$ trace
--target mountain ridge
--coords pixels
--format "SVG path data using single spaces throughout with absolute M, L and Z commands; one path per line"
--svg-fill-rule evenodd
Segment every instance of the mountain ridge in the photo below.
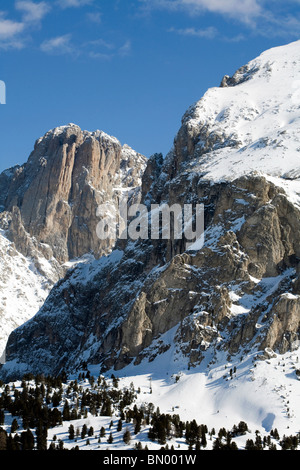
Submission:
M 178 348 L 188 356 L 191 366 L 202 362 L 206 349 L 222 346 L 231 354 L 242 348 L 275 349 L 285 352 L 297 345 L 299 305 L 298 260 L 300 256 L 298 245 L 299 217 L 297 174 L 290 180 L 285 177 L 299 159 L 296 130 L 300 119 L 299 108 L 278 75 L 281 69 L 287 70 L 291 81 L 300 73 L 300 62 L 295 60 L 300 41 L 268 51 L 242 68 L 230 79 L 222 80 L 222 87 L 210 89 L 184 116 L 173 147 L 164 161 L 159 163 L 159 156 L 150 159 L 145 174 L 149 181 L 142 183 L 143 201 L 175 203 L 201 202 L 206 205 L 206 230 L 204 248 L 193 253 L 186 253 L 180 240 L 160 240 L 118 241 L 112 255 L 73 271 L 53 289 L 46 303 L 32 321 L 11 334 L 7 347 L 8 363 L 3 369 L 9 370 L 9 360 L 13 369 L 19 356 L 21 371 L 26 360 L 39 370 L 58 373 L 61 368 L 80 367 L 83 357 L 92 364 L 99 363 L 105 369 L 121 369 L 133 361 L 139 363 L 154 340 L 176 325 L 186 325 L 177 338 L 184 344 Z M 283 116 L 291 114 L 289 134 L 277 111 L 279 105 L 283 108 Z M 255 298 L 260 298 L 262 289 L 269 289 L 269 304 L 255 304 Z M 19 345 L 23 334 L 27 344 L 36 349 L 38 361 L 32 357 L 32 353 Z M 285 142 L 273 142 L 273 132 L 279 128 Z M 260 108 L 259 113 L 249 114 L 249 100 L 255 103 L 255 109 Z M 283 321 L 285 311 L 292 326 L 289 330 Z M 282 85 L 274 97 L 273 87 L 275 82 Z M 246 309 L 241 299 L 253 298 Z M 66 341 L 64 331 L 73 332 Z M 280 161 L 282 166 L 280 175 L 277 170 Z M 168 346 L 162 344 L 157 354 Z M 264 279 L 274 280 L 265 286 Z M 258 145 L 265 137 L 268 143 Z M 271 117 L 271 128 L 266 124 Z M 283 297 L 290 292 L 291 298 Z

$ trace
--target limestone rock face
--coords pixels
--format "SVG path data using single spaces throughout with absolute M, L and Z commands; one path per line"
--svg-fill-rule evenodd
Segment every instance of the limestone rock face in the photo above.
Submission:
M 210 210 L 207 216 L 207 227 L 204 246 L 199 250 L 189 252 L 177 245 L 177 255 L 169 257 L 168 244 L 161 240 L 141 240 L 128 242 L 122 250 L 118 247 L 111 255 L 90 266 L 78 267 L 53 288 L 48 300 L 33 320 L 11 333 L 6 350 L 8 361 L 20 357 L 33 370 L 46 370 L 57 372 L 62 368 L 80 367 L 83 355 L 90 363 L 101 364 L 103 369 L 114 367 L 117 371 L 132 361 L 137 364 L 145 358 L 151 359 L 172 346 L 160 340 L 161 335 L 174 328 L 174 340 L 177 352 L 187 358 L 190 366 L 201 363 L 208 348 L 227 350 L 229 355 L 255 348 L 259 351 L 270 348 L 280 352 L 297 345 L 300 320 L 299 312 L 297 258 L 295 250 L 300 232 L 292 223 L 300 218 L 299 209 L 289 203 L 283 192 L 263 177 L 244 177 L 229 184 L 202 184 L 199 190 L 199 180 L 189 181 L 189 189 L 197 190 L 200 201 L 205 199 Z M 40 352 L 38 362 L 33 356 L 28 344 Z M 182 189 L 188 185 L 183 174 L 177 187 Z M 267 232 L 268 244 L 261 246 Z M 294 292 L 290 297 L 286 292 Z M 67 342 L 65 332 L 69 332 Z
M 13 212 L 15 207 L 19 208 L 20 214 L 19 227 L 22 222 L 25 231 L 39 242 L 49 246 L 55 258 L 62 263 L 74 258 L 78 258 L 87 253 L 92 253 L 98 257 L 112 248 L 106 241 L 100 241 L 95 231 L 99 220 L 96 214 L 98 206 L 106 202 L 116 203 L 118 199 L 117 188 L 121 189 L 125 187 L 134 191 L 141 183 L 141 175 L 146 165 L 146 159 L 125 145 L 123 148 L 118 140 L 100 131 L 92 133 L 81 130 L 77 125 L 68 125 L 50 131 L 36 142 L 34 149 L 25 165 L 16 168 L 13 172 L 3 205 L 8 212 Z M 15 241 L 19 240 L 19 232 L 13 224 L 10 230 L 10 237 Z
M 152 190 L 160 175 L 163 162 L 163 158 L 162 154 L 153 154 L 148 160 L 146 168 L 143 174 L 142 183 L 142 198 L 145 202 L 146 195 Z
M 278 299 L 272 309 L 272 315 L 269 315 L 270 320 L 270 325 L 262 344 L 262 348 L 265 346 L 282 354 L 288 351 L 292 351 L 299 348 L 300 318 L 300 299 L 299 295 L 295 295 L 288 293 L 283 293 Z
M 1 333 L 0 338 L 0 359 L 9 334 L 12 330 L 31 318 L 38 311 L 54 284 L 64 277 L 70 266 L 77 262 L 84 262 L 110 252 L 116 240 L 100 240 L 95 229 L 100 219 L 97 214 L 97 209 L 100 204 L 106 203 L 111 207 L 115 207 L 122 195 L 126 194 L 131 202 L 138 202 L 140 198 L 141 177 L 147 162 L 146 158 L 136 152 L 127 145 L 122 146 L 118 140 L 100 131 L 92 132 L 82 131 L 77 125 L 71 124 L 51 130 L 36 141 L 33 151 L 25 164 L 5 171 L 0 175 L 0 244 L 1 252 L 8 251 L 1 264 L 0 275 L 4 282 L 0 284 L 0 292 L 3 299 L 13 296 L 14 308 L 5 300 L 0 308 Z M 9 259 L 21 274 L 17 274 L 14 269 L 8 269 Z M 19 277 L 19 286 L 15 285 L 15 277 Z M 9 257 L 15 251 L 16 255 Z

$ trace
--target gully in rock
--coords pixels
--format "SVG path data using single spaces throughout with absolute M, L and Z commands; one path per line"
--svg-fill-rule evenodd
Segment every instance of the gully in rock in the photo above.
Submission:
M 107 239 L 136 240 L 140 239 L 144 240 L 149 238 L 152 240 L 169 240 L 173 239 L 177 240 L 185 238 L 187 250 L 201 249 L 204 242 L 204 204 L 196 204 L 194 208 L 192 204 L 174 204 L 170 206 L 167 204 L 151 204 L 150 211 L 145 204 L 128 204 L 128 197 L 123 197 L 120 201 L 117 208 L 109 202 L 99 206 L 97 210 L 97 216 L 101 219 L 97 225 L 96 231 L 99 239 L 103 240 Z

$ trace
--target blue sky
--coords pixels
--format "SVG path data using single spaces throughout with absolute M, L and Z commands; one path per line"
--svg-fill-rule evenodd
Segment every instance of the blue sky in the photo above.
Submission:
M 167 153 L 180 126 L 181 117 L 189 106 L 200 98 L 210 86 L 219 86 L 223 75 L 230 74 L 268 48 L 292 42 L 300 38 L 300 0 L 48 0 L 38 1 L 24 0 L 0 0 L 0 79 L 6 83 L 6 105 L 0 105 L 0 170 L 25 162 L 33 148 L 35 140 L 52 128 L 72 122 L 89 131 L 100 129 L 112 135 L 147 156 L 157 152 Z

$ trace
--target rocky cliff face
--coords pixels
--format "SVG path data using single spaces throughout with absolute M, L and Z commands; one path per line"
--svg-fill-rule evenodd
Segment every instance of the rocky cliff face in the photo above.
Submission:
M 4 333 L 0 339 L 1 356 L 9 333 L 15 328 L 31 318 L 36 313 L 54 284 L 65 275 L 70 266 L 77 260 L 83 262 L 91 258 L 97 258 L 110 252 L 115 242 L 111 240 L 100 240 L 95 232 L 98 223 L 97 206 L 105 202 L 113 206 L 117 205 L 120 195 L 125 192 L 134 201 L 138 201 L 140 197 L 141 176 L 146 166 L 146 158 L 136 152 L 126 145 L 122 146 L 118 140 L 100 131 L 92 132 L 82 131 L 77 125 L 71 124 L 50 131 L 36 141 L 34 148 L 27 162 L 23 165 L 7 170 L 0 175 L 0 220 L 1 234 L 0 245 L 5 253 L 1 269 L 0 276 L 6 280 L 0 287 L 3 297 L 14 297 L 14 309 L 8 308 L 7 302 L 0 307 L 1 329 Z M 21 259 L 24 266 L 19 275 L 18 293 L 10 291 L 10 271 L 21 264 Z M 36 283 L 37 292 L 36 297 L 28 294 L 28 279 Z
M 103 370 L 111 368 L 120 369 L 129 364 L 149 360 L 172 348 L 173 361 L 184 358 L 189 367 L 201 363 L 206 356 L 212 361 L 217 351 L 222 350 L 229 356 L 256 351 L 262 357 L 299 348 L 300 309 L 299 250 L 300 218 L 298 162 L 299 158 L 298 133 L 300 118 L 299 104 L 295 103 L 295 95 L 286 89 L 283 73 L 292 80 L 300 76 L 299 41 L 287 46 L 268 51 L 241 69 L 231 78 L 223 78 L 221 87 L 209 90 L 205 96 L 188 110 L 183 119 L 172 149 L 163 162 L 159 154 L 149 160 L 142 182 L 142 200 L 149 209 L 150 204 L 171 204 L 203 203 L 205 210 L 205 245 L 193 250 L 187 250 L 183 240 L 120 240 L 111 254 L 93 263 L 77 267 L 55 286 L 45 304 L 34 318 L 11 334 L 7 347 L 7 363 L 1 371 L 4 376 L 26 370 L 55 373 L 62 369 L 73 370 L 84 362 L 98 365 Z
M 87 253 L 91 253 L 97 257 L 108 252 L 113 247 L 97 237 L 96 228 L 99 219 L 96 214 L 98 206 L 106 202 L 117 203 L 119 195 L 118 190 L 134 191 L 141 183 L 141 175 L 146 165 L 146 158 L 126 146 L 122 146 L 118 140 L 100 131 L 92 133 L 81 130 L 77 125 L 68 125 L 50 131 L 36 142 L 34 149 L 25 165 L 12 169 L 10 173 L 6 172 L 0 180 L 0 186 L 2 198 L 1 203 L 5 210 L 12 213 L 12 223 L 9 229 L 9 237 L 18 244 L 21 252 L 27 255 L 30 249 L 25 239 L 25 232 L 39 244 L 39 248 L 48 258 L 53 256 L 61 263 L 80 257 Z

